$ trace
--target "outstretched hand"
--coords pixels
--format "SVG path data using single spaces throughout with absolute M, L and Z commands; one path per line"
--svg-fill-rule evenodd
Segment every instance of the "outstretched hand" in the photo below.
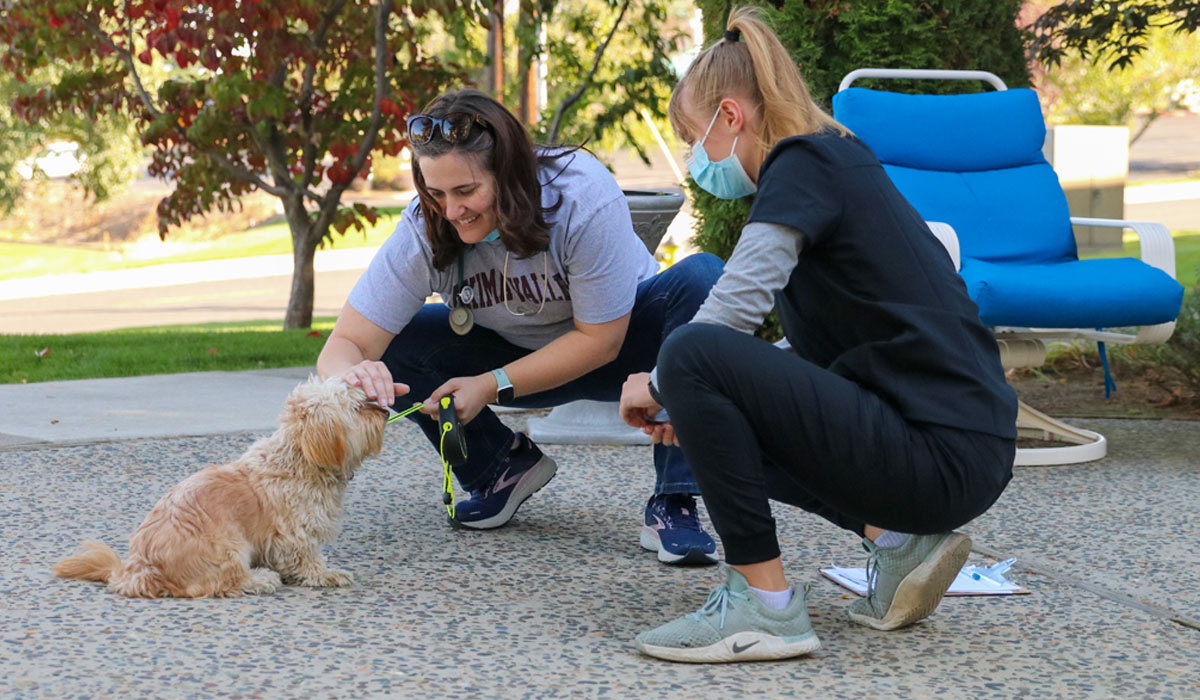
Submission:
M 475 417 L 491 402 L 496 399 L 497 388 L 496 379 L 491 373 L 469 377 L 457 377 L 449 380 L 435 390 L 425 401 L 425 405 L 421 412 L 435 417 L 438 412 L 438 401 L 444 396 L 453 395 L 456 413 L 461 424 L 466 425 Z

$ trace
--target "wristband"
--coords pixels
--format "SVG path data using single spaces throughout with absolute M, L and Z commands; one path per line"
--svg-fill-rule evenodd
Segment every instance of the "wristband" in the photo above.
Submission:
M 515 390 L 504 369 L 502 368 L 497 368 L 490 371 L 497 383 L 497 395 L 496 404 L 503 405 L 512 401 L 515 397 Z
M 658 405 L 663 406 L 664 404 L 663 399 L 653 381 L 653 377 L 652 376 L 648 382 L 648 389 L 651 396 Z

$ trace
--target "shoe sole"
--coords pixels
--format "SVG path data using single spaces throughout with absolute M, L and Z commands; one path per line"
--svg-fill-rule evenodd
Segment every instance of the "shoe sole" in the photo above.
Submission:
M 664 660 L 688 663 L 721 663 L 776 660 L 810 654 L 822 645 L 814 632 L 797 640 L 789 641 L 784 638 L 759 632 L 739 632 L 709 646 L 694 648 L 663 647 L 636 642 L 636 647 L 641 653 Z
M 662 546 L 660 537 L 655 529 L 644 525 L 640 537 L 640 544 L 645 550 L 657 552 L 657 557 L 660 562 L 672 565 L 704 565 L 715 564 L 719 561 L 714 553 L 707 553 L 697 547 L 690 548 L 685 554 L 675 554 L 668 551 Z
M 508 523 L 523 503 L 530 497 L 545 486 L 556 474 L 557 464 L 548 456 L 544 456 L 519 480 L 505 506 L 500 512 L 491 517 L 475 521 L 462 521 L 455 519 L 450 519 L 451 524 L 456 527 L 478 530 L 496 529 Z
M 904 578 L 899 584 L 887 613 L 882 619 L 851 612 L 848 617 L 853 621 L 878 630 L 890 631 L 912 624 L 930 615 L 937 607 L 969 556 L 972 544 L 970 538 L 960 533 L 952 533 L 929 554 L 926 559 Z

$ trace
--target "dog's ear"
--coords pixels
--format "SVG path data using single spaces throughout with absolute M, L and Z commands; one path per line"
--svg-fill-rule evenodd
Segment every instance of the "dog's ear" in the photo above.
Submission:
M 291 407 L 298 420 L 299 443 L 302 454 L 309 462 L 318 466 L 343 468 L 348 455 L 348 447 L 342 423 L 336 419 L 335 413 L 322 405 L 302 404 Z

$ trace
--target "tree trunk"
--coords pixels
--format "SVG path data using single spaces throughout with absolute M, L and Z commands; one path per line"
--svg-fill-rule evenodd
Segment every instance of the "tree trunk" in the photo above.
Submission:
M 284 200 L 285 211 L 293 243 L 293 270 L 290 294 L 284 322 L 284 329 L 298 329 L 311 327 L 312 321 L 315 285 L 314 261 L 317 244 L 321 239 L 321 235 L 314 229 L 313 223 L 303 205 L 303 199 L 299 196 L 293 196 Z
M 504 103 L 504 61 L 505 57 L 504 34 L 504 0 L 494 0 L 493 8 L 489 14 L 489 20 L 491 27 L 488 33 L 488 44 L 487 51 L 490 62 L 486 86 L 492 97 L 502 104 Z
M 518 24 L 527 34 L 532 35 L 532 41 L 522 41 L 518 36 L 518 46 L 517 69 L 520 80 L 519 103 L 518 117 L 528 129 L 536 124 L 538 112 L 537 96 L 538 92 L 538 68 L 536 59 L 537 41 L 540 20 L 537 7 L 521 2 L 518 14 Z
M 1163 114 L 1163 110 L 1154 109 L 1142 122 L 1137 130 L 1129 140 L 1129 146 L 1131 146 L 1139 139 L 1140 139 L 1150 126 Z

